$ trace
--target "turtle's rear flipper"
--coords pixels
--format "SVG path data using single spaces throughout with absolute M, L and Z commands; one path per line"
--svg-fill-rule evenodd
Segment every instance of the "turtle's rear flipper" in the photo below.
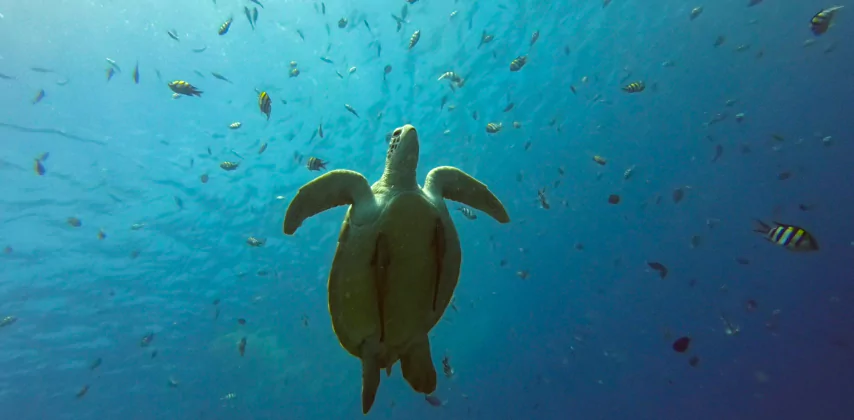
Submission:
M 420 340 L 410 345 L 407 353 L 401 356 L 401 368 L 403 375 L 406 380 L 415 391 L 425 394 L 430 394 L 435 391 L 437 384 L 437 374 L 433 364 L 430 349 L 429 339 L 425 334 Z
M 426 178 L 424 189 L 428 191 L 433 195 L 459 202 L 484 212 L 501 223 L 508 223 L 510 219 L 501 201 L 491 192 L 487 186 L 458 168 L 444 166 L 435 168 L 429 172 Z
M 363 414 L 367 414 L 370 410 L 375 400 L 380 382 L 380 369 L 377 363 L 376 355 L 372 352 L 367 352 L 363 351 L 362 358 L 362 406 Z
M 350 204 L 355 208 L 366 207 L 366 202 L 373 200 L 373 195 L 366 179 L 359 173 L 347 170 L 333 170 L 317 178 L 301 187 L 289 205 L 284 219 L 283 230 L 285 234 L 291 235 L 299 228 L 304 220 L 319 213 L 334 207 Z

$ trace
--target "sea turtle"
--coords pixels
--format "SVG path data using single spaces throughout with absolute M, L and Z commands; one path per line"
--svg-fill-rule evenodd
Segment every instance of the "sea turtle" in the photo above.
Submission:
M 372 187 L 361 173 L 347 170 L 333 170 L 302 186 L 288 206 L 283 225 L 284 234 L 292 235 L 305 219 L 336 206 L 350 205 L 342 226 L 328 281 L 328 303 L 334 331 L 342 347 L 362 361 L 362 408 L 365 415 L 373 404 L 379 385 L 381 368 L 390 374 L 392 365 L 400 359 L 403 376 L 415 391 L 426 394 L 434 393 L 436 386 L 436 371 L 432 361 L 427 333 L 439 320 L 450 302 L 459 278 L 461 259 L 459 239 L 444 199 L 454 200 L 484 212 L 501 223 L 508 223 L 510 219 L 502 203 L 484 184 L 457 168 L 446 166 L 434 168 L 427 175 L 423 189 L 416 182 L 416 171 L 419 155 L 419 141 L 416 129 L 409 124 L 394 130 L 389 144 L 383 176 Z

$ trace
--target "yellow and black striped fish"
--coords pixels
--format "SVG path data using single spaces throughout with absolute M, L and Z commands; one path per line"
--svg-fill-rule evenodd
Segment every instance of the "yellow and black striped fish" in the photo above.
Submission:
M 408 48 L 411 49 L 417 44 L 420 39 L 421 34 L 420 30 L 416 30 L 412 35 L 409 42 Z
M 173 92 L 184 95 L 191 96 L 198 96 L 200 97 L 203 92 L 199 90 L 188 82 L 181 80 L 177 80 L 169 83 L 168 85 Z
M 477 217 L 475 213 L 469 208 L 467 207 L 462 206 L 458 207 L 458 211 L 466 218 L 470 220 L 475 220 Z
M 234 16 L 230 17 L 219 27 L 218 32 L 219 35 L 224 35 L 228 32 L 233 21 L 233 17 Z
M 637 93 L 642 92 L 645 88 L 645 83 L 642 81 L 637 81 L 629 84 L 622 88 L 622 90 L 628 93 Z
M 238 162 L 227 161 L 223 161 L 220 165 L 221 168 L 226 171 L 231 171 L 236 170 L 239 166 L 240 163 Z
M 271 113 L 271 99 L 265 91 L 261 91 L 258 98 L 258 103 L 260 111 L 265 114 L 268 121 Z
M 509 67 L 511 72 L 516 72 L 522 69 L 526 63 L 527 61 L 527 56 L 522 55 L 524 56 L 519 56 L 513 60 L 511 62 Z
M 813 16 L 810 23 L 811 30 L 815 36 L 824 34 L 830 27 L 836 12 L 844 6 L 833 6 L 820 11 Z
M 319 171 L 323 169 L 326 169 L 326 164 L 329 162 L 325 162 L 318 158 L 314 157 L 310 157 L 308 160 L 306 167 L 311 171 Z
M 772 227 L 757 219 L 759 226 L 754 231 L 765 235 L 766 239 L 776 244 L 784 247 L 792 251 L 804 252 L 815 251 L 819 250 L 819 246 L 815 238 L 808 232 L 801 227 L 774 222 L 775 226 Z

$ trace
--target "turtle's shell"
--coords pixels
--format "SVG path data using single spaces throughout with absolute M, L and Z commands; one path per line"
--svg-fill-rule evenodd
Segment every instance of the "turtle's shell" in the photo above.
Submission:
M 461 259 L 459 239 L 452 220 L 442 197 L 434 197 L 420 188 L 405 190 L 387 189 L 379 182 L 372 187 L 377 207 L 376 217 L 357 225 L 351 220 L 352 206 L 348 211 L 342 226 L 328 282 L 329 309 L 334 329 L 341 345 L 350 353 L 359 358 L 361 345 L 366 341 L 379 342 L 381 351 L 380 367 L 389 367 L 395 363 L 413 340 L 423 337 L 439 321 L 450 301 L 459 278 Z M 377 276 L 378 240 L 386 246 L 388 264 L 384 284 Z

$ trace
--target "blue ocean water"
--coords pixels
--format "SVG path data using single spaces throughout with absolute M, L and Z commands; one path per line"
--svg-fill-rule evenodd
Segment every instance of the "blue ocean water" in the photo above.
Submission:
M 345 207 L 330 210 L 308 220 L 294 237 L 281 233 L 284 210 L 299 187 L 319 174 L 305 168 L 308 157 L 319 157 L 332 169 L 356 169 L 373 182 L 383 171 L 387 133 L 408 122 L 422 137 L 418 182 L 436 165 L 454 165 L 484 181 L 505 204 L 513 222 L 502 226 L 482 213 L 470 221 L 448 203 L 461 238 L 464 259 L 454 306 L 430 334 L 442 406 L 433 407 L 403 381 L 398 365 L 390 378 L 383 377 L 371 418 L 592 419 L 852 418 L 852 270 L 851 129 L 854 17 L 844 7 L 824 36 L 810 33 L 811 17 L 831 3 L 766 1 L 749 8 L 746 0 L 689 3 L 658 0 L 568 1 L 336 1 L 230 0 L 179 2 L 0 0 L 0 174 L 0 316 L 16 320 L 0 328 L 0 419 L 302 419 L 361 418 L 360 363 L 338 345 L 327 310 L 326 281 Z M 754 218 L 802 226 L 817 237 L 821 250 L 811 253 L 792 253 L 752 232 Z M 204 92 L 202 96 L 173 98 L 167 82 L 184 79 Z M 273 98 L 269 122 L 258 109 L 256 89 Z M 675 353 L 671 344 L 682 335 L 693 339 L 687 353 Z M 462 88 L 437 78 L 449 70 L 466 79 Z M 633 81 L 644 81 L 645 91 L 629 94 L 620 89 Z M 445 355 L 455 370 L 450 378 L 440 372 Z M 510 72 L 511 60 L 527 56 L 523 69 Z M 216 31 L 230 15 L 235 20 L 226 35 Z M 259 10 L 254 30 L 243 8 Z M 649 261 L 667 266 L 666 278 L 650 268 Z M 219 168 L 223 160 L 241 163 L 233 172 Z M 108 57 L 120 69 L 107 81 Z M 398 32 L 395 19 L 407 5 L 407 16 Z M 407 48 L 414 30 L 422 31 L 417 46 Z M 503 123 L 499 133 L 486 133 L 489 122 Z M 249 235 L 266 241 L 262 247 L 248 246 Z M 495 39 L 479 47 L 484 32 Z M 293 60 L 301 74 L 289 78 Z M 33 171 L 37 156 L 45 174 Z

